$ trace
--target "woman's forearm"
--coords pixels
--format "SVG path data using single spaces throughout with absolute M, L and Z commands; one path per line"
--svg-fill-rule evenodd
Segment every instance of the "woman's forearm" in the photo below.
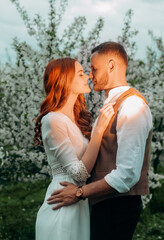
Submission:
M 84 164 L 87 169 L 88 173 L 90 173 L 96 161 L 102 139 L 103 134 L 105 130 L 108 125 L 111 118 L 114 114 L 113 105 L 116 103 L 109 103 L 105 105 L 100 109 L 98 120 L 97 118 L 96 127 L 95 125 L 94 130 L 91 139 L 85 152 L 82 158 L 82 160 Z
M 81 160 L 82 160 L 88 172 L 89 173 L 90 173 L 96 161 L 97 156 L 99 151 L 100 145 L 102 140 L 103 132 L 101 132 L 97 129 L 94 129 L 91 139 L 85 152 Z

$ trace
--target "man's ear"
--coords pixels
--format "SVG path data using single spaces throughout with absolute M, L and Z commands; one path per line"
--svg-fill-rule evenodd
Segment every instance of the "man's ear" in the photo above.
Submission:
M 112 72 L 114 70 L 115 66 L 115 61 L 112 59 L 110 59 L 108 65 L 109 72 Z

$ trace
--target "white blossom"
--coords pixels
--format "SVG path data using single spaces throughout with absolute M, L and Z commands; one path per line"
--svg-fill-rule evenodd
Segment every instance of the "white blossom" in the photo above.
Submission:
M 84 32 L 87 22 L 85 17 L 76 18 L 73 23 L 64 30 L 62 37 L 58 37 L 58 28 L 61 22 L 67 1 L 60 1 L 58 13 L 54 4 L 50 5 L 49 22 L 47 26 L 43 18 L 37 14 L 32 21 L 29 17 L 26 11 L 20 5 L 18 0 L 12 0 L 21 16 L 28 30 L 28 33 L 37 39 L 37 49 L 33 49 L 27 42 L 21 42 L 15 37 L 13 41 L 13 48 L 16 53 L 16 59 L 15 64 L 6 63 L 5 67 L 1 67 L 0 72 L 1 76 L 0 83 L 0 99 L 2 104 L 0 112 L 0 161 L 2 169 L 1 173 L 3 181 L 13 180 L 14 181 L 32 181 L 49 176 L 50 172 L 47 163 L 47 159 L 41 147 L 34 148 L 33 142 L 35 121 L 32 120 L 39 115 L 40 104 L 44 98 L 43 91 L 43 74 L 45 67 L 50 60 L 57 57 L 61 57 L 70 56 L 78 59 L 83 66 L 85 72 L 89 74 L 90 68 L 90 59 L 91 49 L 99 43 L 99 39 L 100 33 L 103 27 L 103 19 L 98 19 L 94 29 L 90 31 L 87 37 L 84 37 Z M 122 35 L 117 38 L 122 43 L 128 51 L 129 57 L 129 64 L 127 72 L 127 79 L 130 85 L 135 87 L 142 92 L 149 104 L 153 116 L 154 128 L 152 142 L 152 165 L 157 159 L 163 162 L 163 154 L 164 136 L 163 131 L 164 127 L 163 116 L 163 100 L 164 92 L 163 88 L 164 76 L 164 65 L 163 61 L 164 53 L 164 48 L 162 40 L 151 35 L 158 52 L 157 57 L 151 48 L 147 48 L 147 61 L 144 62 L 139 59 L 135 59 L 135 55 L 136 45 L 133 39 L 137 33 L 136 29 L 132 31 L 130 26 L 132 13 L 130 10 L 126 16 Z M 91 91 L 90 95 L 85 95 L 87 104 L 95 119 L 104 101 L 104 93 Z M 154 168 L 150 167 L 150 186 L 152 189 L 160 186 L 160 181 L 164 176 L 154 173 Z M 145 205 L 151 198 L 151 194 L 147 197 L 142 197 Z

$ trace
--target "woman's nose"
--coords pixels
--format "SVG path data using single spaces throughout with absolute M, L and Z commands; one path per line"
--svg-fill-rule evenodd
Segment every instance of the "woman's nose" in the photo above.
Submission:
M 86 73 L 85 75 L 85 76 L 88 81 L 89 77 Z

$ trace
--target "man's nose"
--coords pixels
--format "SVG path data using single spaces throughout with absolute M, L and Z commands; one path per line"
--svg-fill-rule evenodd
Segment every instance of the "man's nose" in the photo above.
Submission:
M 90 71 L 89 75 L 89 79 L 90 77 L 92 80 L 93 76 L 92 71 Z

